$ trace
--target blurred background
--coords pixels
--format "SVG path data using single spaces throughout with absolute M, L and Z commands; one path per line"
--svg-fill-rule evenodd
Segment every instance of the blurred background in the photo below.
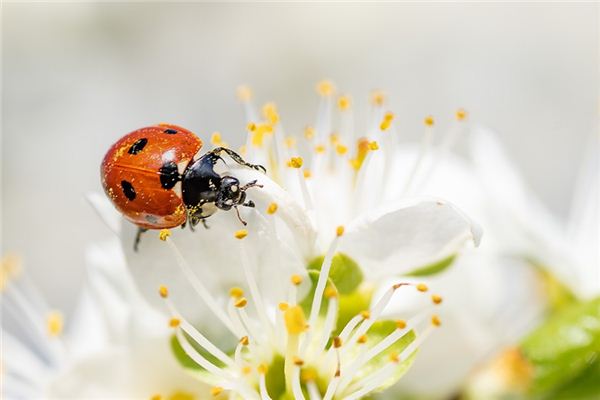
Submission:
M 235 88 L 243 82 L 252 86 L 259 101 L 276 100 L 288 133 L 296 133 L 313 121 L 317 106 L 314 84 L 322 78 L 331 78 L 342 92 L 353 94 L 357 109 L 366 108 L 369 90 L 382 87 L 390 96 L 390 107 L 396 114 L 406 141 L 419 139 L 422 118 L 429 113 L 448 124 L 456 107 L 466 107 L 472 120 L 495 129 L 528 183 L 552 211 L 562 218 L 566 217 L 577 170 L 589 136 L 597 129 L 598 103 L 598 3 L 562 4 L 507 4 L 466 3 L 321 5 L 317 4 L 175 4 L 143 3 L 31 4 L 4 3 L 2 9 L 2 250 L 21 254 L 32 277 L 53 305 L 69 312 L 83 277 L 84 245 L 107 236 L 109 232 L 82 197 L 89 191 L 100 191 L 99 166 L 104 153 L 117 138 L 134 129 L 159 122 L 171 122 L 187 127 L 206 139 L 217 129 L 232 146 L 242 144 L 246 133 L 242 109 L 235 97 Z

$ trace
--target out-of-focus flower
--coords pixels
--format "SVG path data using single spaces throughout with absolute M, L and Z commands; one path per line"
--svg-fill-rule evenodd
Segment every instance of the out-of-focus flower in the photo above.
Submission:
M 235 168 L 228 171 L 243 182 L 257 180 L 264 188 L 251 193 L 257 209 L 245 210 L 248 230 L 241 230 L 236 216 L 221 212 L 209 218 L 210 229 L 194 233 L 161 231 L 162 246 L 147 237 L 136 254 L 131 248 L 132 227 L 127 225 L 122 236 L 129 266 L 142 292 L 159 307 L 168 310 L 180 348 L 176 353 L 184 366 L 195 372 L 199 378 L 214 385 L 214 392 L 231 391 L 244 398 L 279 398 L 283 395 L 315 399 L 355 399 L 385 388 L 398 381 L 413 361 L 415 352 L 440 320 L 431 310 L 443 301 L 439 294 L 423 295 L 428 286 L 399 276 L 433 273 L 449 265 L 468 242 L 479 243 L 480 231 L 458 208 L 439 198 L 412 196 L 428 150 L 435 123 L 432 117 L 425 118 L 425 141 L 406 180 L 396 175 L 394 165 L 398 147 L 393 114 L 385 111 L 382 94 L 373 95 L 372 116 L 366 135 L 354 136 L 349 97 L 335 98 L 333 84 L 324 81 L 317 87 L 322 100 L 316 125 L 306 129 L 302 138 L 286 136 L 275 105 L 264 105 L 261 118 L 254 110 L 249 90 L 240 91 L 247 110 L 249 138 L 243 152 L 249 162 L 266 164 L 269 177 L 252 170 Z M 418 294 L 419 310 L 391 318 L 380 318 L 392 298 L 405 291 Z M 341 126 L 338 133 L 333 133 L 332 112 L 337 103 Z M 223 145 L 219 135 L 213 135 L 214 145 Z
M 130 399 L 134 398 L 175 399 L 203 399 L 209 396 L 208 387 L 185 374 L 173 358 L 171 348 L 169 330 L 156 313 L 144 303 L 127 277 L 122 255 L 117 244 L 113 243 L 92 246 L 87 250 L 88 272 L 86 285 L 73 318 L 65 321 L 61 312 L 49 308 L 25 275 L 20 272 L 20 260 L 13 255 L 3 258 L 1 268 L 3 325 L 2 330 L 2 398 L 9 399 Z

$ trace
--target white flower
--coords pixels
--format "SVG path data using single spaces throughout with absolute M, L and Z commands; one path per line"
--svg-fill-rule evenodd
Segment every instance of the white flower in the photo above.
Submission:
M 122 234 L 128 265 L 143 294 L 158 307 L 168 310 L 182 351 L 179 357 L 191 359 L 203 369 L 194 371 L 199 378 L 215 385 L 214 391 L 229 390 L 245 399 L 277 398 L 284 393 L 295 398 L 355 399 L 393 384 L 407 370 L 423 340 L 440 321 L 431 309 L 442 302 L 440 295 L 424 295 L 428 286 L 399 279 L 382 287 L 379 295 L 372 295 L 382 281 L 427 268 L 440 261 L 450 262 L 468 242 L 479 243 L 480 230 L 460 211 L 447 201 L 432 197 L 415 198 L 409 197 L 420 183 L 434 125 L 432 117 L 426 117 L 423 147 L 406 179 L 396 176 L 397 137 L 392 114 L 385 111 L 383 97 L 376 93 L 372 103 L 372 118 L 364 137 L 355 137 L 348 97 L 339 98 L 340 133 L 332 135 L 333 86 L 327 81 L 317 86 L 322 99 L 316 127 L 307 129 L 303 138 L 286 137 L 275 106 L 267 103 L 259 120 L 247 90 L 240 91 L 247 110 L 249 137 L 245 153 L 248 162 L 266 164 L 269 177 L 252 170 L 234 167 L 228 171 L 243 182 L 257 180 L 263 187 L 247 194 L 256 204 L 255 210 L 241 210 L 249 226 L 243 231 L 234 213 L 217 213 L 208 220 L 211 229 L 194 232 L 161 231 L 165 245 L 158 245 L 156 237 L 143 238 L 138 254 L 132 251 L 133 226 L 126 225 Z M 393 297 L 403 292 L 419 293 L 420 311 L 389 319 L 380 318 Z M 220 145 L 220 135 L 213 135 L 213 144 Z
M 61 313 L 50 309 L 20 269 L 20 261 L 14 256 L 4 257 L 1 265 L 3 322 L 2 333 L 3 346 L 2 357 L 2 399 L 84 399 L 181 398 L 206 398 L 209 394 L 209 388 L 181 371 L 172 355 L 169 330 L 161 324 L 157 314 L 143 302 L 128 279 L 120 250 L 114 242 L 90 247 L 86 253 L 88 268 L 87 283 L 72 319 L 64 321 Z

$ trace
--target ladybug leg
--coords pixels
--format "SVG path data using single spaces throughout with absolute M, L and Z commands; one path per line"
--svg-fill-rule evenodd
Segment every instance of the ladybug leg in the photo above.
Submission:
M 241 223 L 245 226 L 247 225 L 247 222 L 242 219 L 240 215 L 239 210 L 237 206 L 233 207 L 235 208 L 237 216 Z
M 144 232 L 148 231 L 148 229 L 139 227 L 141 228 L 138 228 L 134 241 L 134 251 L 137 252 L 138 250 L 139 244 L 141 240 L 141 237 Z
M 253 208 L 255 207 L 255 203 L 251 200 L 248 201 L 242 204 L 243 206 Z
M 227 148 L 221 147 L 217 147 L 209 152 L 208 154 L 213 154 L 218 156 L 222 152 L 226 153 L 236 162 L 241 165 L 257 170 L 261 171 L 266 174 L 266 169 L 262 165 L 252 164 L 245 161 L 239 154 L 232 150 Z
M 210 229 L 210 228 L 207 223 L 206 220 L 206 218 L 201 218 L 201 221 L 205 229 Z

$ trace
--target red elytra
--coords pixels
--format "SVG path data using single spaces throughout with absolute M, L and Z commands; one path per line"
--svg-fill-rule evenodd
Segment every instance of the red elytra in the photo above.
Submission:
M 202 147 L 203 141 L 187 129 L 172 124 L 159 124 L 135 130 L 126 135 L 113 144 L 103 159 L 101 166 L 101 179 L 104 190 L 115 206 L 129 221 L 144 229 L 159 229 L 176 227 L 186 222 L 186 211 L 175 176 L 190 163 Z

